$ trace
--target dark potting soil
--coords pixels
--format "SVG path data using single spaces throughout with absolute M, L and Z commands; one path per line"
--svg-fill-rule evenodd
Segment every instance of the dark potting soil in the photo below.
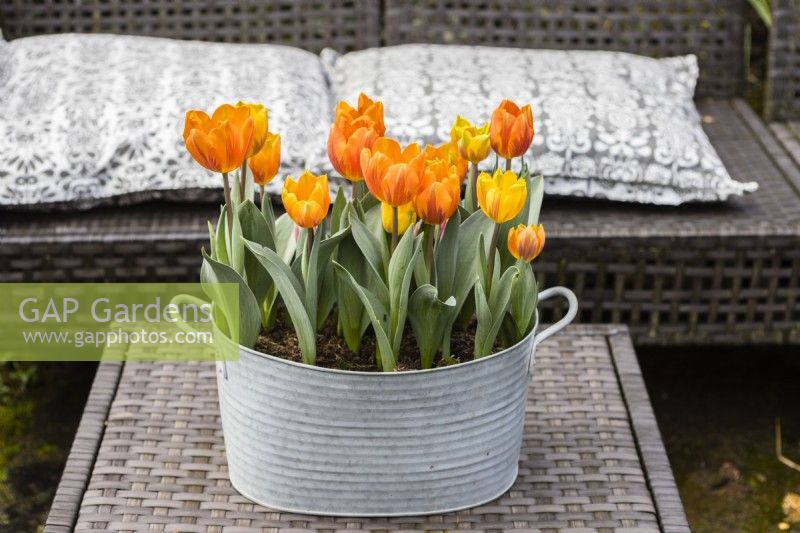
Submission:
M 351 351 L 341 336 L 337 335 L 335 327 L 329 320 L 316 335 L 317 356 L 316 366 L 327 368 L 354 371 L 379 371 L 376 360 L 376 342 L 374 336 L 369 329 L 364 336 L 358 354 Z M 262 330 L 255 346 L 255 350 L 284 359 L 296 362 L 302 361 L 298 340 L 293 327 L 280 319 L 269 331 Z M 474 324 L 465 330 L 455 330 L 451 338 L 451 356 L 444 360 L 438 354 L 433 364 L 434 368 L 451 365 L 472 360 L 474 352 L 475 328 Z M 400 356 L 396 369 L 398 371 L 421 369 L 419 351 L 412 331 L 407 327 L 401 343 Z

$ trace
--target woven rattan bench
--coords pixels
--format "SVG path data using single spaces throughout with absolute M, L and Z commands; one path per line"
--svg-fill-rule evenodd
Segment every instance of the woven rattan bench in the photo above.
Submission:
M 431 529 L 442 530 L 526 529 L 545 532 L 568 531 L 682 532 L 689 530 L 627 329 L 623 326 L 595 326 L 574 326 L 538 347 L 536 365 L 530 389 L 519 478 L 509 492 L 492 503 L 470 510 L 438 516 L 382 519 L 332 518 L 285 513 L 254 505 L 235 492 L 228 480 L 218 410 L 214 363 L 192 364 L 144 363 L 101 363 L 44 531 L 54 533 L 76 530 L 137 531 L 261 531 L 282 529 L 359 530 Z
M 328 45 L 344 50 L 409 42 L 437 42 L 549 48 L 600 48 L 660 56 L 696 53 L 700 58 L 699 106 L 706 119 L 705 128 L 731 174 L 737 179 L 758 181 L 762 188 L 755 194 L 720 205 L 657 208 L 593 201 L 548 200 L 542 218 L 548 229 L 548 251 L 539 267 L 545 285 L 560 284 L 574 288 L 584 304 L 579 319 L 589 323 L 623 322 L 629 324 L 636 343 L 800 343 L 800 246 L 800 168 L 769 128 L 739 98 L 743 93 L 745 0 L 613 0 L 492 0 L 349 0 L 345 2 L 314 0 L 233 1 L 229 0 L 89 0 L 74 2 L 7 0 L 0 5 L 0 23 L 7 38 L 66 31 L 100 31 L 230 41 L 274 41 L 316 50 Z M 29 214 L 0 213 L 0 281 L 196 280 L 199 249 L 207 239 L 206 220 L 218 211 L 214 204 L 186 205 L 155 204 L 33 217 Z M 775 65 L 797 48 L 791 38 L 774 39 L 770 60 Z M 786 87 L 797 71 L 785 67 L 776 72 L 771 88 Z M 776 14 L 791 12 L 797 0 L 775 0 Z

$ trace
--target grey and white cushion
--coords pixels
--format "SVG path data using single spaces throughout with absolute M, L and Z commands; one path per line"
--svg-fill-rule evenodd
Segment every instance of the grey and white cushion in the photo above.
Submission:
M 384 101 L 388 134 L 404 142 L 415 141 L 438 143 L 447 140 L 453 119 L 458 113 L 479 124 L 489 119 L 493 108 L 504 98 L 532 104 L 536 131 L 534 142 L 525 159 L 546 177 L 545 189 L 549 194 L 606 198 L 614 200 L 673 205 L 693 201 L 719 201 L 757 189 L 757 184 L 737 182 L 730 177 L 703 130 L 693 99 L 698 73 L 696 58 L 692 55 L 658 60 L 625 53 L 593 51 L 556 51 L 432 45 L 405 45 L 341 54 L 326 49 L 322 57 L 332 83 L 333 98 L 355 102 L 360 91 Z
M 115 199 L 132 201 L 163 197 L 186 199 L 209 197 L 209 189 L 220 187 L 221 179 L 194 163 L 185 150 L 181 136 L 185 111 L 191 108 L 211 110 L 220 103 L 241 100 L 265 103 L 269 110 L 270 129 L 282 135 L 283 173 L 295 172 L 305 166 L 310 143 L 323 143 L 330 123 L 330 105 L 326 77 L 317 55 L 284 46 L 205 43 L 130 36 L 64 34 L 26 38 L 0 44 L 0 206 L 51 206 L 88 207 Z M 270 192 L 280 192 L 281 181 L 270 184 Z

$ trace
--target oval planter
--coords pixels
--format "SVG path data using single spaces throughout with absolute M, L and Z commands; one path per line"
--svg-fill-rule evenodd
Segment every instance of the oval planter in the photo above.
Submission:
M 511 487 L 517 475 L 529 378 L 535 346 L 570 323 L 577 311 L 577 300 L 572 292 L 559 286 L 541 292 L 540 301 L 559 294 L 569 300 L 569 311 L 563 319 L 537 335 L 537 327 L 517 345 L 481 359 L 436 369 L 390 373 L 340 371 L 298 364 L 241 347 L 239 362 L 217 362 L 219 401 L 230 480 L 240 494 L 257 503 L 280 510 L 310 514 L 354 516 L 393 516 L 441 513 L 475 506 L 495 499 Z

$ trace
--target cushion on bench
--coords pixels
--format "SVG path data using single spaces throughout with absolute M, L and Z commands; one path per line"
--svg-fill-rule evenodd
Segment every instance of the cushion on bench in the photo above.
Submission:
M 0 206 L 45 206 L 90 207 L 112 200 L 137 201 L 166 197 L 180 200 L 215 199 L 222 180 L 191 160 L 181 138 L 185 111 L 194 108 L 210 111 L 222 102 L 251 101 L 269 105 L 269 128 L 282 135 L 282 174 L 293 173 L 306 166 L 309 143 L 323 143 L 330 123 L 330 104 L 325 76 L 318 55 L 286 46 L 207 43 L 132 36 L 67 34 L 26 38 L 0 43 Z M 280 192 L 280 183 L 270 184 L 270 192 Z

